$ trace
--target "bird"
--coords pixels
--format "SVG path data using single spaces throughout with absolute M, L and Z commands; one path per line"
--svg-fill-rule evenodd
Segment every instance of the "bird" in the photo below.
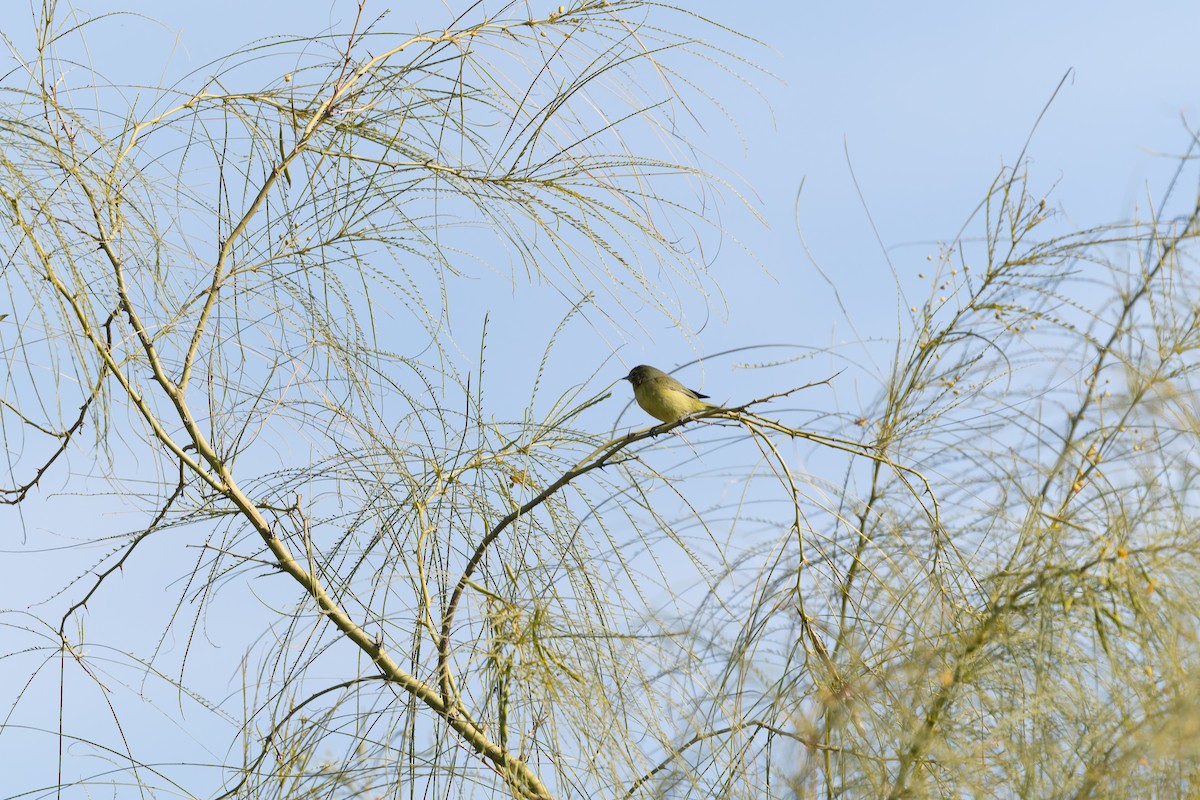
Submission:
M 696 412 L 718 407 L 704 401 L 708 396 L 686 387 L 676 379 L 654 367 L 646 365 L 640 365 L 633 368 L 623 379 L 631 383 L 635 398 L 640 407 L 650 415 L 660 421 L 670 423 Z

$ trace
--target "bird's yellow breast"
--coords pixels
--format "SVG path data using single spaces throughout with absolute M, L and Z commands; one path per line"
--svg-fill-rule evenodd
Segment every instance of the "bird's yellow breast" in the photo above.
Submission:
M 673 422 L 684 416 L 711 407 L 709 404 L 697 398 L 688 390 L 680 390 L 661 381 L 651 380 L 634 387 L 635 398 L 642 409 L 652 416 L 664 422 Z

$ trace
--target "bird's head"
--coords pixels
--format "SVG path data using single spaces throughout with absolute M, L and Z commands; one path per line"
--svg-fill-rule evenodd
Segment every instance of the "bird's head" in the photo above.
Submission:
M 635 387 L 640 385 L 645 382 L 654 378 L 665 374 L 653 367 L 646 365 L 635 366 L 623 379 L 628 381 Z

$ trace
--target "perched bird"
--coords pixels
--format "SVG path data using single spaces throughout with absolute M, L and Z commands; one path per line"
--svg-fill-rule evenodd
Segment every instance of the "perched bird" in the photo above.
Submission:
M 641 365 L 634 367 L 624 379 L 631 383 L 636 401 L 642 409 L 655 418 L 664 422 L 674 422 L 687 415 L 716 406 L 703 401 L 708 396 L 687 388 L 673 377 L 652 366 Z

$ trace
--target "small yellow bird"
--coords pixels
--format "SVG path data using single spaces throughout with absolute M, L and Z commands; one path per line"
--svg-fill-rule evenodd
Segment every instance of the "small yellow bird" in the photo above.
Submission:
M 636 401 L 642 409 L 655 418 L 664 422 L 674 422 L 687 415 L 717 406 L 703 401 L 707 396 L 686 387 L 673 377 L 652 366 L 641 365 L 634 367 L 624 379 L 631 383 Z

